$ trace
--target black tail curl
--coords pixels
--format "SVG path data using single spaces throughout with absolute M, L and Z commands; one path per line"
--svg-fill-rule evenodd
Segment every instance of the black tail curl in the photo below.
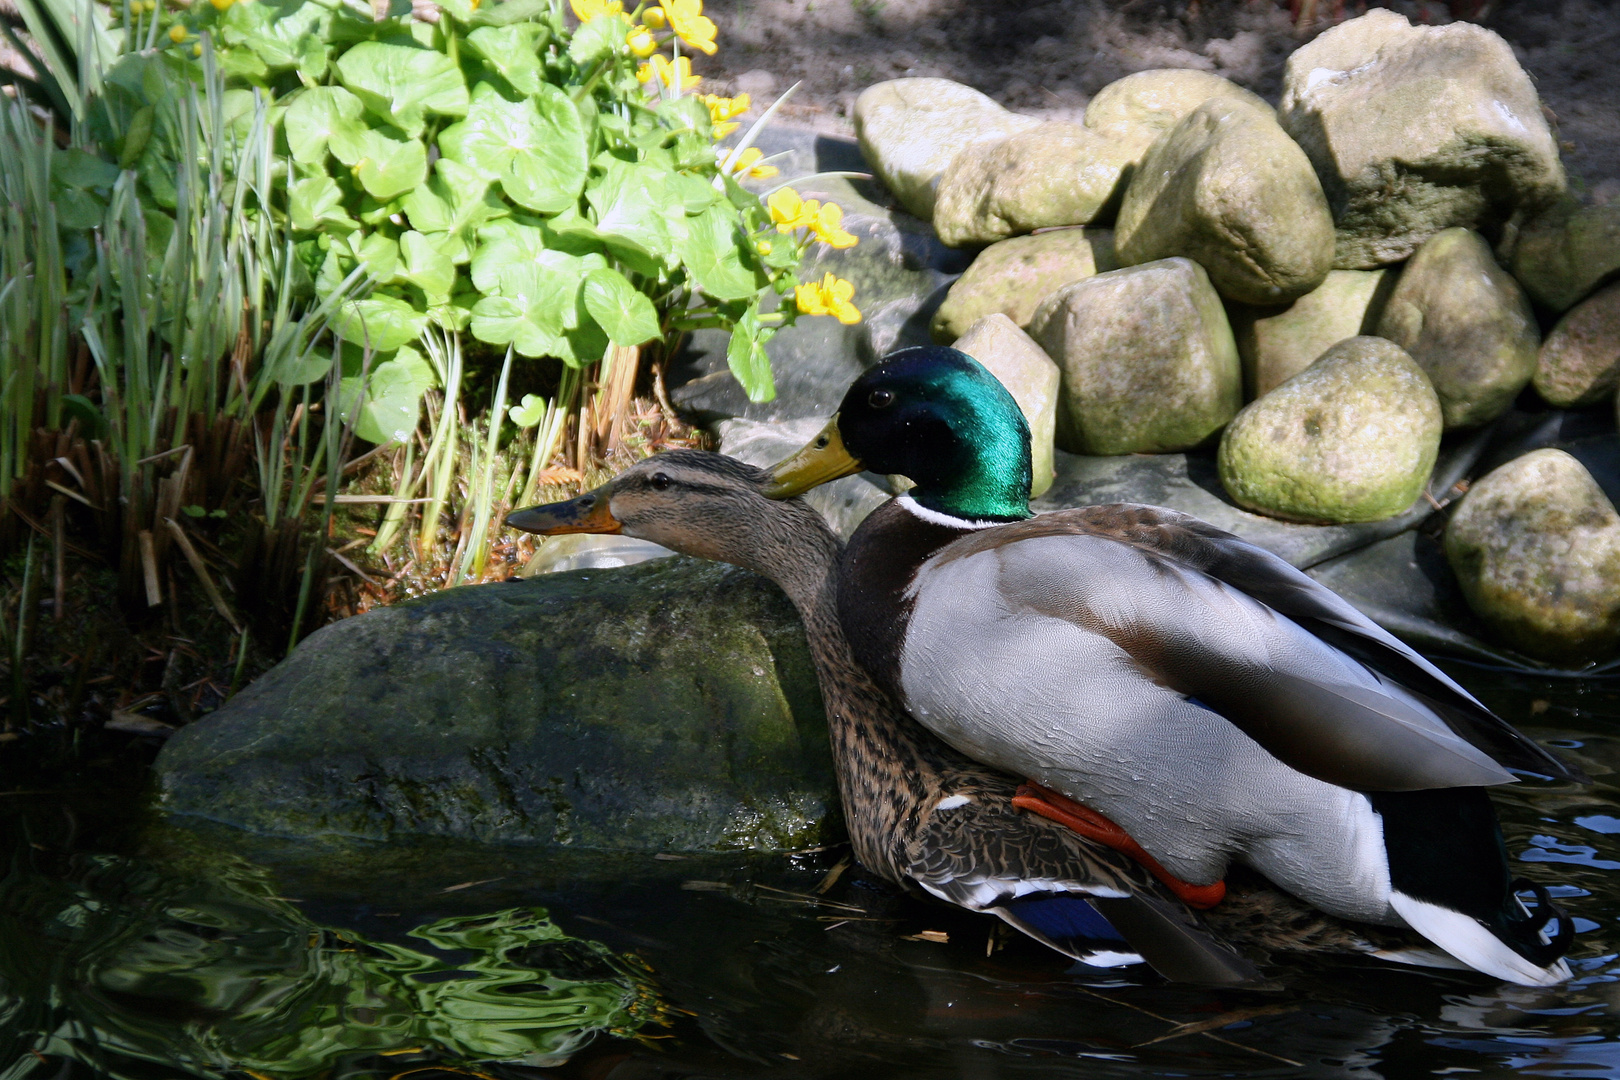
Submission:
M 1546 967 L 1564 955 L 1572 943 L 1574 932 L 1573 922 L 1566 910 L 1555 904 L 1544 886 L 1524 878 L 1514 878 L 1509 885 L 1509 900 L 1497 930 L 1502 939 L 1522 956 L 1539 966 Z M 1527 906 L 1516 895 L 1526 891 L 1532 893 L 1533 903 Z M 1547 929 L 1555 921 L 1558 927 L 1554 932 Z

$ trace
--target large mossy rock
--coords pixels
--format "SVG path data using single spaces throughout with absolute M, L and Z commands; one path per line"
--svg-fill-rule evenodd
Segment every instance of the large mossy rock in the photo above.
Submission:
M 1549 334 L 1540 349 L 1533 384 L 1543 399 L 1558 407 L 1570 408 L 1594 405 L 1613 395 L 1620 384 L 1620 281 L 1600 290 L 1568 311 Z
M 859 145 L 867 162 L 908 211 L 925 221 L 932 219 L 939 180 L 958 153 L 977 144 L 993 144 L 1040 123 L 1039 119 L 1013 114 L 979 91 L 944 78 L 906 78 L 877 83 L 864 90 L 855 100 L 853 120 Z
M 1245 103 L 1269 115 L 1276 115 L 1272 107 L 1257 95 L 1220 76 L 1197 70 L 1176 68 L 1142 71 L 1126 76 L 1103 87 L 1089 102 L 1084 114 L 1085 125 L 1127 149 L 1131 160 L 1138 161 L 1161 134 L 1173 128 L 1189 113 L 1212 98 L 1224 97 Z
M 1445 553 L 1474 611 L 1512 646 L 1532 656 L 1565 664 L 1607 656 L 1620 642 L 1620 516 L 1591 475 L 1574 457 L 1558 449 L 1534 450 L 1498 468 L 1473 485 L 1447 525 Z
M 977 360 L 996 377 L 1017 401 L 1030 428 L 1032 473 L 1031 496 L 1037 497 L 1045 492 L 1053 482 L 1055 425 L 1060 379 L 1059 368 L 1034 341 L 1005 315 L 993 313 L 979 320 L 952 346 Z
M 994 146 L 957 154 L 940 178 L 932 222 L 942 241 L 949 246 L 983 245 L 1039 229 L 1088 224 L 1116 204 L 1123 171 L 1132 162 L 1125 144 L 1108 139 L 1080 124 L 1054 120 L 1012 135 Z
M 824 716 L 801 625 L 789 601 L 764 578 L 723 565 L 673 557 L 615 570 L 576 571 L 515 582 L 452 589 L 343 621 L 310 636 L 290 657 L 208 718 L 184 729 L 168 743 L 155 766 L 164 810 L 260 833 L 296 837 L 332 835 L 382 839 L 418 835 L 619 850 L 789 849 L 819 843 L 837 830 L 837 803 Z
M 1563 313 L 1593 291 L 1600 283 L 1620 273 L 1620 201 L 1583 207 L 1568 197 L 1532 217 L 1519 229 L 1507 261 L 1517 279 L 1536 302 L 1556 313 Z
M 1406 511 L 1421 494 L 1436 462 L 1442 430 L 1440 403 L 1422 370 L 1400 347 L 1375 336 L 1352 337 L 1332 347 L 1304 371 L 1242 410 L 1224 430 L 1217 459 L 1223 485 L 1240 506 L 1286 520 L 1324 524 L 1383 520 Z
M 1241 366 L 1224 309 L 1203 268 L 1188 258 L 1173 258 L 1106 273 L 1068 285 L 1047 299 L 1031 321 L 1031 335 L 1063 372 L 1056 437 L 1058 447 L 1074 453 L 1105 455 L 1182 450 L 1202 443 L 1227 423 L 1242 405 Z
M 1380 8 L 1330 29 L 1294 52 L 1287 62 L 1279 118 L 1285 130 L 1306 150 L 1321 180 L 1337 223 L 1337 268 L 1370 268 L 1401 261 L 1438 231 L 1455 226 L 1494 230 L 1522 209 L 1532 209 L 1555 199 L 1566 189 L 1565 174 L 1533 85 L 1505 41 L 1491 31 L 1470 23 L 1416 27 L 1399 14 Z
M 1021 328 L 1026 328 L 1041 302 L 1064 285 L 1118 268 L 1111 229 L 1067 228 L 1008 239 L 985 248 L 951 287 L 931 322 L 933 340 L 948 345 L 987 314 L 1003 313 Z
M 1376 334 L 1400 345 L 1423 367 L 1438 394 L 1448 429 L 1479 426 L 1503 413 L 1534 374 L 1540 342 L 1539 328 L 1521 287 L 1496 262 L 1484 240 L 1472 230 L 1457 228 L 1443 230 L 1427 240 L 1404 268 L 1383 309 Z
M 1217 97 L 1204 102 L 1158 139 L 1143 158 L 1124 195 L 1116 223 L 1116 245 L 1121 264 L 1129 266 L 1177 256 L 1191 257 L 1204 267 L 1217 291 L 1226 299 L 1251 304 L 1282 304 L 1317 289 L 1334 264 L 1334 226 L 1325 196 L 1308 159 L 1269 113 L 1237 98 Z
M 1250 399 L 1259 398 L 1307 368 L 1330 347 L 1347 338 L 1374 333 L 1387 293 L 1397 280 L 1393 272 L 1382 270 L 1369 271 L 1332 270 L 1319 287 L 1284 307 L 1229 305 L 1228 310 L 1244 370 L 1245 392 Z

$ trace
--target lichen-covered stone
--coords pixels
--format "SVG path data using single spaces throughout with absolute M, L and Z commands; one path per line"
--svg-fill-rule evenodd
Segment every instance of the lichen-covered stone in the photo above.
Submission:
M 1311 365 L 1326 349 L 1347 338 L 1373 333 L 1382 311 L 1383 297 L 1396 278 L 1386 270 L 1365 271 L 1331 270 L 1321 285 L 1283 308 L 1232 304 L 1227 307 L 1244 370 L 1245 393 L 1251 400 L 1261 397 Z
M 1541 336 L 1527 299 L 1515 280 L 1497 264 L 1484 240 L 1470 229 L 1452 228 L 1438 233 L 1424 243 L 1400 274 L 1379 320 L 1377 334 L 1401 345 L 1423 367 L 1439 396 L 1448 428 L 1480 426 L 1504 412 L 1534 373 Z
M 990 243 L 1043 228 L 1088 224 L 1116 204 L 1123 171 L 1132 160 L 1126 147 L 1079 124 L 1054 121 L 1012 135 L 992 147 L 975 147 L 972 153 L 958 153 L 939 180 L 932 222 L 942 241 L 951 247 Z
M 1614 394 L 1620 382 L 1620 281 L 1600 290 L 1568 311 L 1549 334 L 1540 348 L 1533 384 L 1544 400 L 1557 407 L 1576 408 L 1597 404 Z
M 1476 482 L 1456 510 L 1446 530 L 1445 552 L 1472 609 L 1508 643 L 1528 655 L 1563 664 L 1604 657 L 1620 643 L 1620 516 L 1580 461 L 1561 450 L 1543 449 L 1522 455 Z
M 986 247 L 954 283 L 931 321 L 931 334 L 936 343 L 949 344 L 985 315 L 1000 312 L 1025 329 L 1042 301 L 1063 286 L 1117 268 L 1112 229 L 1070 228 L 1011 238 Z
M 1231 419 L 1242 403 L 1240 364 L 1225 313 L 1204 269 L 1192 260 L 1178 257 L 1105 273 L 1064 287 L 1045 301 L 1032 319 L 1030 333 L 1063 372 L 1056 431 L 1057 446 L 1073 453 L 1108 455 L 1185 449 L 1205 441 Z
M 1496 229 L 1518 210 L 1546 204 L 1566 190 L 1565 175 L 1533 85 L 1502 38 L 1471 22 L 1415 27 L 1399 14 L 1380 8 L 1330 29 L 1296 51 L 1287 61 L 1279 118 L 1285 130 L 1305 149 L 1322 181 L 1337 225 L 1337 268 L 1370 268 L 1403 260 L 1431 236 L 1449 226 Z
M 1042 495 L 1052 485 L 1055 422 L 1060 379 L 1059 368 L 1031 338 L 1005 315 L 993 312 L 979 320 L 959 339 L 954 342 L 954 347 L 979 361 L 1005 386 L 1018 403 L 1029 425 L 1031 436 L 1032 472 L 1031 497 Z
M 1570 197 L 1529 218 L 1518 232 L 1507 261 L 1515 276 L 1534 300 L 1556 313 L 1563 313 L 1593 291 L 1602 281 L 1620 273 L 1620 200 L 1600 205 L 1581 206 Z
M 1085 125 L 1127 148 L 1131 160 L 1139 160 L 1160 134 L 1176 126 L 1186 115 L 1211 98 L 1225 97 L 1245 103 L 1267 115 L 1276 115 L 1271 106 L 1255 94 L 1222 77 L 1194 69 L 1158 69 L 1134 73 L 1104 86 L 1089 102 L 1084 115 Z
M 1243 409 L 1223 431 L 1217 466 L 1225 489 L 1240 506 L 1286 520 L 1323 524 L 1382 520 L 1405 511 L 1422 492 L 1436 461 L 1442 429 L 1440 404 L 1423 370 L 1399 347 L 1378 337 L 1356 336 L 1336 344 L 1302 372 Z
M 992 144 L 1040 123 L 1039 119 L 1013 114 L 979 91 L 944 78 L 906 78 L 877 83 L 864 90 L 855 101 L 853 120 L 861 151 L 870 165 L 908 211 L 926 221 L 933 217 L 936 190 L 942 174 L 959 152 L 975 144 Z
M 1205 267 L 1215 288 L 1226 299 L 1253 304 L 1284 304 L 1318 287 L 1334 264 L 1334 227 L 1325 196 L 1307 157 L 1269 115 L 1238 99 L 1216 97 L 1201 104 L 1155 142 L 1143 158 L 1126 190 L 1116 223 L 1116 246 L 1122 265 L 1133 265 L 1184 254 Z
M 368 613 L 322 629 L 216 713 L 174 735 L 155 764 L 163 809 L 278 836 L 351 836 L 381 840 L 412 835 L 620 850 L 789 849 L 821 841 L 835 825 L 837 804 L 824 716 L 800 621 L 786 598 L 767 580 L 732 567 L 670 557 L 623 568 L 551 574 L 523 581 L 455 588 Z

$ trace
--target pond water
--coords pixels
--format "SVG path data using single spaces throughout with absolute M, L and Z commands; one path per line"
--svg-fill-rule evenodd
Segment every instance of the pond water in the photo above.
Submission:
M 1215 990 L 1167 985 L 1145 970 L 1071 972 L 1064 958 L 992 932 L 994 921 L 908 898 L 864 874 L 837 848 L 788 856 L 630 857 L 432 844 L 344 847 L 268 842 L 143 819 L 123 794 L 89 791 L 0 796 L 5 876 L 0 881 L 0 1080 L 211 1077 L 432 1079 L 441 1076 L 626 1080 L 687 1077 L 1206 1077 L 1617 1076 L 1620 1066 L 1620 681 L 1539 680 L 1454 665 L 1449 670 L 1502 715 L 1571 755 L 1597 780 L 1591 788 L 1528 782 L 1498 796 L 1510 852 L 1579 919 L 1572 983 L 1550 991 L 1506 986 L 1476 975 L 1419 971 L 1356 958 L 1269 963 L 1267 986 Z

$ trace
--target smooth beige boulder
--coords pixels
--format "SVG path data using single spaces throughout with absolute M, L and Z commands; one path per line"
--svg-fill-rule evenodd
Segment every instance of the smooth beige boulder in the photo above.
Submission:
M 1323 184 L 1337 225 L 1336 267 L 1371 268 L 1404 260 L 1434 233 L 1456 226 L 1494 230 L 1520 210 L 1554 201 L 1566 188 L 1565 174 L 1534 87 L 1506 42 L 1490 30 L 1464 21 L 1442 26 L 1413 26 L 1401 15 L 1379 7 L 1329 30 L 1294 52 L 1287 62 L 1279 118 L 1284 129 L 1306 150 Z
M 1031 497 L 1037 497 L 1051 487 L 1054 476 L 1054 433 L 1060 378 L 1059 368 L 1033 339 L 1002 313 L 991 313 L 978 321 L 952 346 L 981 362 L 1005 386 L 1018 403 L 1029 425 L 1031 436 L 1032 473 Z
M 1089 102 L 1084 115 L 1085 126 L 1130 149 L 1133 160 L 1139 160 L 1160 134 L 1176 126 L 1186 115 L 1211 98 L 1224 97 L 1243 102 L 1268 115 L 1275 116 L 1273 108 L 1260 97 L 1222 77 L 1194 69 L 1159 69 L 1134 73 L 1104 86 Z
M 1268 114 L 1239 99 L 1217 97 L 1200 104 L 1154 143 L 1143 158 L 1125 192 L 1116 223 L 1116 246 L 1122 264 L 1133 265 L 1184 254 L 1203 265 L 1218 292 L 1227 299 L 1250 304 L 1277 304 L 1291 301 L 1320 286 L 1334 262 L 1334 226 L 1325 195 L 1306 155 Z
M 1405 511 L 1422 493 L 1436 462 L 1443 426 L 1440 403 L 1424 372 L 1403 349 L 1379 337 L 1355 336 L 1335 344 L 1305 370 L 1239 412 L 1223 433 L 1218 454 L 1218 471 L 1226 491 L 1241 507 L 1284 520 L 1321 524 L 1378 521 Z
M 1243 367 L 1246 397 L 1258 399 L 1307 368 L 1329 348 L 1345 339 L 1374 332 L 1389 288 L 1394 285 L 1395 273 L 1384 270 L 1364 271 L 1332 270 L 1320 286 L 1284 307 L 1264 307 L 1236 304 L 1227 307 Z
M 1575 408 L 1598 404 L 1615 393 L 1620 383 L 1620 281 L 1598 291 L 1569 310 L 1549 334 L 1540 348 L 1533 383 L 1537 391 L 1548 403 L 1558 407 Z
M 859 146 L 868 163 L 909 212 L 928 222 L 933 216 L 936 190 L 941 176 L 960 151 L 977 144 L 993 144 L 1040 123 L 1039 119 L 1013 114 L 979 91 L 945 78 L 910 78 L 881 82 L 867 88 L 856 99 L 853 119 Z
M 985 248 L 952 286 L 930 324 L 934 341 L 949 345 L 988 313 L 1000 312 L 1021 328 L 1026 328 L 1040 303 L 1064 285 L 1118 268 L 1111 229 L 1067 228 L 1008 239 Z
M 946 246 L 986 244 L 1043 228 L 1088 224 L 1116 205 L 1122 174 L 1133 159 L 1126 147 L 1079 124 L 1053 120 L 1013 135 L 993 146 L 957 154 L 939 180 L 933 216 L 934 228 Z
M 1402 271 L 1379 320 L 1377 334 L 1403 346 L 1425 370 L 1439 395 L 1448 429 L 1480 426 L 1504 412 L 1535 372 L 1540 335 L 1528 301 L 1516 281 L 1497 264 L 1484 240 L 1472 230 L 1452 227 L 1428 239 Z
M 1567 198 L 1531 218 L 1519 229 L 1507 262 L 1517 279 L 1536 302 L 1556 313 L 1563 313 L 1592 292 L 1602 281 L 1620 273 L 1620 200 L 1601 205 L 1582 206 Z
M 1530 655 L 1556 663 L 1573 664 L 1606 656 L 1620 644 L 1620 515 L 1582 464 L 1562 450 L 1544 449 L 1530 452 L 1493 471 L 1473 485 L 1452 516 L 1445 534 L 1445 553 L 1470 606 L 1505 642 Z
M 1104 273 L 1066 286 L 1043 302 L 1032 320 L 1029 333 L 1063 371 L 1056 430 L 1057 447 L 1074 453 L 1103 455 L 1184 450 L 1204 442 L 1232 418 L 1242 404 L 1240 363 L 1223 307 L 1202 266 L 1180 257 Z

